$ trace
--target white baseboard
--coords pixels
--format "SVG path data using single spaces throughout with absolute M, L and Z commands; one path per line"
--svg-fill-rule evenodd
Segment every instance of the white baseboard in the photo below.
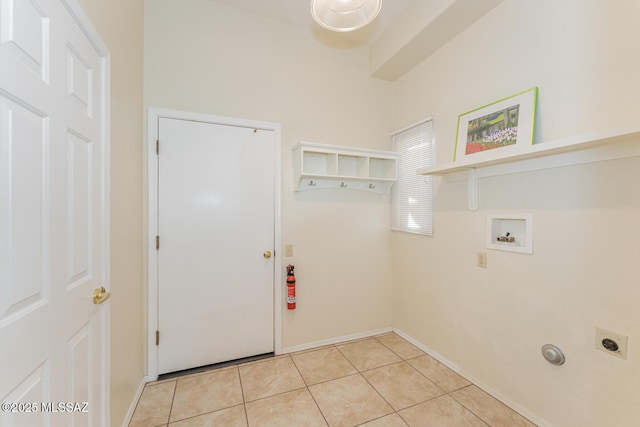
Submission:
M 470 379 L 468 375 L 462 373 L 462 371 L 457 365 L 453 363 L 425 345 L 397 328 L 393 328 L 393 332 L 408 341 L 415 346 L 454 371 L 460 375 L 464 377 L 475 384 L 475 382 Z
M 337 344 L 345 342 L 374 336 L 392 332 L 393 328 L 391 327 L 354 334 L 318 341 L 290 347 L 283 348 L 281 354 L 284 354 L 296 352 L 324 346 Z
M 393 328 L 393 332 L 400 336 L 449 368 L 469 381 L 488 394 L 492 396 L 535 424 L 540 427 L 554 427 L 548 422 L 541 419 L 526 409 L 512 401 L 508 398 L 482 383 L 478 379 L 461 369 L 455 364 L 417 340 L 397 328 Z
M 141 396 L 145 386 L 148 381 L 149 383 L 148 377 L 143 377 L 140 383 L 133 400 L 130 406 L 124 421 L 123 423 L 123 427 L 128 427 L 134 414 L 137 404 Z

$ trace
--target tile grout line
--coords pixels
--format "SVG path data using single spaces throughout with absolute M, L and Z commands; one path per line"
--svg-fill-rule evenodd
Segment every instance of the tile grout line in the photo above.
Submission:
M 440 398 L 446 396 L 450 397 L 463 407 L 466 409 L 482 422 L 489 427 L 492 427 L 486 421 L 477 414 L 468 408 L 459 401 L 453 396 L 451 394 L 455 392 L 474 385 L 473 382 L 467 385 L 451 391 L 446 391 L 438 386 L 434 381 L 425 374 L 421 372 L 407 361 L 416 359 L 425 355 L 429 356 L 425 353 L 423 355 L 417 356 L 409 359 L 403 360 L 408 365 L 419 374 L 425 378 L 429 381 L 440 390 L 445 394 L 443 394 L 432 398 L 408 407 L 401 410 L 403 410 L 420 405 L 421 404 Z M 398 415 L 402 417 L 403 417 L 399 414 Z
M 393 413 L 397 414 L 403 421 L 406 424 L 405 420 L 400 413 L 400 412 L 413 407 L 444 397 L 449 395 L 450 394 L 443 390 L 441 388 L 434 384 L 437 388 L 443 392 L 444 394 L 432 397 L 425 400 L 403 408 L 396 410 L 378 391 L 373 384 L 370 383 L 365 377 L 361 375 L 369 384 L 383 399 L 392 408 L 394 412 Z M 472 412 L 475 416 L 483 422 L 484 422 L 484 420 L 474 413 Z M 390 415 L 392 414 L 387 414 L 383 416 L 375 419 L 377 419 L 385 417 Z M 418 374 L 422 375 L 423 377 L 425 376 L 418 371 Z M 375 369 L 370 369 L 372 370 L 377 369 L 379 368 L 373 368 Z M 366 422 L 373 421 L 374 420 L 370 420 Z M 392 366 L 390 365 L 385 365 L 388 366 Z M 396 363 L 400 363 L 402 362 L 398 362 Z M 364 371 L 362 372 L 366 372 L 368 371 Z M 463 406 L 465 405 L 460 404 Z
M 466 409 L 475 416 L 481 421 L 487 425 L 487 426 L 492 427 L 491 424 L 479 415 L 469 408 L 463 403 L 454 397 L 452 394 L 456 391 L 462 390 L 466 388 L 474 386 L 474 384 L 473 383 L 468 385 L 457 390 L 453 391 L 450 393 L 448 393 L 448 397 L 449 396 L 453 399 L 459 404 Z
M 349 363 L 357 372 L 353 375 L 358 375 L 366 381 L 373 389 L 394 412 L 396 412 L 392 405 L 383 397 L 380 393 L 362 374 L 362 372 L 366 372 L 378 368 L 374 368 L 367 370 L 362 371 L 355 366 L 347 356 L 339 349 L 336 344 L 336 348 L 340 353 Z M 398 362 L 395 362 L 388 365 L 383 366 L 389 366 Z M 387 414 L 383 416 L 387 416 L 391 414 Z M 364 339 L 358 341 L 364 341 Z M 374 339 L 376 337 L 371 337 Z M 378 417 L 381 418 L 383 417 Z
M 171 402 L 168 419 L 167 422 L 167 427 L 171 421 L 171 416 L 173 408 L 173 403 L 174 405 L 175 398 L 177 391 L 178 380 L 176 379 L 174 386 L 174 389 Z
M 374 368 L 367 369 L 361 370 L 356 367 L 355 366 L 347 356 L 347 355 L 342 352 L 339 348 L 337 348 L 338 350 L 342 355 L 353 367 L 357 372 L 361 374 L 361 373 L 370 371 L 376 369 L 393 365 L 402 362 L 403 360 L 401 357 L 394 353 L 400 360 L 401 361 L 396 361 L 388 363 L 383 365 L 377 366 Z M 373 338 L 372 336 L 371 338 L 367 338 L 359 340 L 360 341 L 364 341 Z M 387 348 L 386 345 L 385 348 Z M 344 344 L 339 344 L 342 345 Z
M 397 412 L 391 403 L 385 399 L 383 395 L 376 389 L 374 385 L 370 383 L 368 379 L 360 373 L 359 374 L 369 385 L 383 400 L 392 410 L 393 412 Z M 389 415 L 391 414 L 387 414 L 385 416 Z
M 475 387 L 483 393 L 496 401 L 505 408 L 506 408 L 507 412 L 516 414 L 516 415 L 530 423 L 534 426 L 537 425 L 531 421 L 498 399 L 497 399 L 486 392 L 475 384 L 471 382 L 471 384 L 453 391 L 449 394 L 471 387 Z M 465 405 L 464 403 L 457 399 L 453 396 L 449 396 L 472 413 L 478 418 L 490 427 L 492 427 L 490 423 L 483 418 Z
M 392 410 L 392 412 L 388 414 L 383 415 L 379 417 L 371 419 L 357 425 L 362 425 L 375 420 L 380 419 L 393 414 L 397 414 L 402 420 L 406 425 L 406 423 L 399 413 L 395 409 L 381 394 L 366 378 L 362 373 L 399 363 L 406 361 L 399 355 L 392 350 L 374 337 L 370 337 L 357 340 L 346 343 L 342 343 L 339 345 L 344 345 L 349 344 L 355 342 L 364 341 L 373 338 L 398 357 L 401 360 L 398 362 L 394 362 L 389 364 L 374 368 L 365 370 L 359 370 L 346 355 L 339 349 L 337 343 L 331 346 L 327 346 L 327 348 L 334 347 L 344 358 L 352 367 L 356 371 L 355 373 L 332 379 L 323 381 L 312 385 L 322 384 L 337 380 L 338 379 L 347 378 L 353 376 L 360 376 L 382 399 Z M 310 390 L 308 390 L 321 413 L 325 419 L 328 425 L 329 424 L 327 420 Z M 299 373 L 300 372 L 297 366 L 294 360 L 294 364 Z M 307 384 L 304 378 L 303 376 L 303 381 Z M 307 385 L 307 390 L 310 387 Z M 300 374 L 302 378 L 302 374 L 300 373 Z
M 360 424 L 361 425 L 377 419 L 383 418 L 392 414 L 397 414 L 402 420 L 406 424 L 407 424 L 399 413 L 395 409 L 381 394 L 362 374 L 362 372 L 366 372 L 383 367 L 392 365 L 400 362 L 396 362 L 367 370 L 361 371 L 351 362 L 351 360 L 336 346 L 337 349 L 342 355 L 352 366 L 357 372 L 369 385 L 383 400 L 393 411 L 392 413 L 388 414 L 382 416 L 365 422 Z M 382 345 L 398 357 L 402 361 L 404 360 L 389 348 L 381 342 L 374 336 L 373 339 Z
M 336 350 L 342 355 L 352 367 L 357 373 L 360 373 L 360 370 L 356 367 L 355 366 L 347 356 L 342 352 L 338 346 L 339 345 L 335 345 Z
M 451 394 L 459 390 L 469 387 L 474 384 L 472 383 L 449 392 L 444 390 L 440 387 L 430 378 L 425 374 L 420 371 L 408 362 L 408 360 L 413 360 L 426 355 L 430 357 L 428 354 L 424 353 L 421 355 L 406 359 L 404 359 L 397 353 L 392 349 L 381 341 L 376 337 L 373 337 L 377 340 L 383 345 L 399 357 L 408 365 L 420 375 L 422 376 L 444 393 L 444 394 L 432 398 L 408 407 L 402 409 L 402 410 L 417 406 L 423 403 L 434 400 L 443 396 L 447 396 L 453 399 L 462 406 L 484 423 L 491 427 L 488 423 L 483 420 L 479 415 L 472 411 L 456 399 Z M 397 414 L 400 411 L 396 411 Z M 401 416 L 400 414 L 397 415 Z
M 248 414 L 246 406 L 246 402 L 243 385 L 242 381 L 242 377 L 240 373 L 240 365 L 238 365 L 234 368 L 236 368 L 240 385 L 242 398 L 242 403 L 244 411 L 245 416 L 245 420 L 247 424 L 248 427 L 249 425 Z
M 164 427 L 165 425 L 169 425 L 169 426 L 176 423 L 194 419 L 207 415 L 213 414 L 219 412 L 234 408 L 240 406 L 244 406 L 241 404 L 236 404 L 238 405 L 233 405 L 228 407 L 222 408 L 216 410 L 200 413 L 183 418 L 174 421 L 168 424 L 163 424 L 160 426 L 153 426 L 156 427 Z
M 302 387 L 301 387 L 282 392 L 279 392 L 271 395 L 265 396 L 249 401 L 245 402 L 248 403 L 258 402 L 260 401 L 285 394 L 296 391 L 302 390 L 309 387 L 304 386 Z M 240 405 L 235 405 L 238 406 Z
M 402 419 L 406 423 L 400 412 L 408 409 L 416 407 L 425 403 L 429 402 L 445 397 L 449 397 L 461 406 L 466 409 L 480 421 L 488 427 L 493 427 L 483 419 L 460 402 L 448 393 L 445 392 L 445 394 L 428 399 L 422 402 L 417 403 L 406 407 L 396 412 Z M 469 387 L 466 386 L 462 388 Z
M 301 372 L 293 357 L 291 356 L 290 356 L 293 363 L 300 376 L 302 379 L 306 389 L 324 420 L 327 426 L 329 426 L 330 425 L 326 417 L 315 398 L 315 397 L 311 391 L 307 382 Z
M 495 399 L 509 410 L 515 413 L 526 420 L 532 422 L 521 414 L 483 390 L 474 383 L 465 377 L 459 374 L 463 379 L 470 383 L 469 384 L 458 388 L 449 392 L 442 389 L 430 378 L 425 374 L 419 371 L 409 363 L 406 361 L 416 359 L 420 357 L 427 356 L 433 358 L 431 355 L 419 349 L 402 337 L 401 338 L 409 344 L 423 353 L 422 355 L 406 359 L 404 359 L 392 349 L 377 338 L 391 334 L 386 334 L 382 335 L 376 336 L 373 337 L 408 364 L 440 389 L 448 396 L 449 396 L 488 426 L 493 427 L 477 414 L 469 409 L 454 397 L 450 395 L 455 392 L 471 386 L 475 386 L 491 397 Z M 434 358 L 437 363 L 441 364 L 441 362 Z M 393 332 L 391 333 L 399 336 Z
M 289 356 L 296 370 L 300 376 L 302 380 L 305 385 L 305 389 L 306 387 L 308 390 L 309 385 L 302 374 L 298 366 L 295 361 L 295 359 L 291 356 Z
M 376 389 L 374 385 L 370 383 L 368 379 L 361 373 L 369 371 L 379 368 L 374 368 L 367 370 L 361 371 L 354 366 L 354 367 L 360 376 L 382 399 L 392 410 L 392 413 L 386 414 L 380 417 L 370 420 L 369 420 L 364 423 L 368 422 L 391 415 L 393 413 L 397 413 L 397 412 L 391 403 L 387 401 L 381 393 Z M 395 362 L 388 365 L 380 366 L 380 368 L 386 366 L 390 366 L 399 362 Z M 377 342 L 381 344 L 386 348 L 386 346 L 373 337 Z M 341 352 L 346 359 L 351 363 L 347 356 Z M 398 356 L 401 361 L 403 360 Z
M 397 356 L 401 361 L 393 364 L 403 363 L 411 368 L 411 369 L 431 383 L 436 389 L 440 390 L 443 394 L 436 396 L 398 410 L 396 410 L 388 401 L 387 403 L 394 409 L 394 413 L 398 415 L 404 423 L 408 425 L 406 421 L 399 412 L 425 403 L 449 395 L 449 393 L 440 387 L 429 377 L 418 370 L 407 361 L 421 357 L 426 354 L 419 349 L 423 354 L 410 358 L 404 358 L 390 347 L 376 337 L 372 337 L 386 348 Z M 394 364 L 386 365 L 377 368 L 373 368 L 372 370 L 392 365 Z M 376 391 L 378 391 L 373 384 L 369 383 Z M 484 422 L 480 417 L 477 418 Z M 390 334 L 381 335 L 381 336 L 390 335 Z M 366 379 L 366 377 L 362 376 Z
M 304 384 L 306 384 L 304 386 L 285 391 L 279 392 L 265 396 L 260 397 L 252 400 L 250 401 L 246 401 L 246 403 L 250 403 L 259 401 L 270 398 L 275 396 L 279 396 L 287 393 L 307 388 L 306 383 L 304 382 L 304 378 L 300 375 L 302 379 Z M 289 356 L 287 355 L 280 357 L 280 359 L 284 359 Z M 297 367 L 293 361 L 294 360 L 291 360 L 296 368 L 297 371 Z M 244 392 L 243 393 L 243 401 L 245 401 Z M 254 362 L 249 362 L 252 363 Z
M 213 410 L 206 412 L 200 413 L 176 420 L 174 422 L 168 422 L 167 427 L 177 422 L 182 422 L 188 420 L 197 418 L 206 415 L 234 408 L 242 404 L 237 404 Z M 229 370 L 234 369 L 237 371 L 241 389 L 242 399 L 243 400 L 242 405 L 245 411 L 245 419 L 247 418 L 246 409 L 244 398 L 244 394 L 242 388 L 242 384 L 239 372 L 238 364 L 233 366 L 231 366 L 220 368 L 220 370 Z M 177 392 L 177 379 L 189 379 L 202 374 L 210 374 L 213 370 L 209 370 L 209 371 L 197 373 L 198 374 L 190 374 L 180 377 L 176 377 L 174 389 L 174 393 L 173 400 L 175 400 L 175 395 Z M 172 410 L 170 408 L 169 421 Z M 166 425 L 164 424 L 157 427 L 163 427 Z M 171 408 L 172 408 L 173 404 L 172 400 Z M 248 425 L 248 419 L 247 422 Z

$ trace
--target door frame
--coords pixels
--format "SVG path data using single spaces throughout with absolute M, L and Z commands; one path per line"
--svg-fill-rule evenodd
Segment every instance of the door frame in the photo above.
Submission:
M 147 312 L 147 381 L 157 380 L 159 371 L 158 362 L 158 349 L 155 343 L 158 323 L 158 252 L 155 247 L 158 224 L 158 177 L 156 148 L 156 143 L 158 139 L 159 119 L 164 118 L 200 122 L 213 124 L 253 128 L 274 131 L 274 251 L 275 256 L 274 269 L 274 354 L 281 354 L 282 350 L 281 338 L 282 320 L 282 290 L 279 284 L 283 283 L 284 277 L 282 272 L 283 266 L 280 254 L 281 238 L 281 126 L 277 123 L 267 122 L 167 109 L 153 107 L 149 107 L 147 117 L 147 139 L 146 143 L 147 157 L 147 236 L 146 240 L 147 264 L 146 308 Z

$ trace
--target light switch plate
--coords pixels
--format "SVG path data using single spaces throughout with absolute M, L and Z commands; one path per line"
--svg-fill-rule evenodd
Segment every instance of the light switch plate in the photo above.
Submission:
M 293 245 L 291 244 L 286 244 L 285 247 L 285 257 L 292 257 L 293 255 Z

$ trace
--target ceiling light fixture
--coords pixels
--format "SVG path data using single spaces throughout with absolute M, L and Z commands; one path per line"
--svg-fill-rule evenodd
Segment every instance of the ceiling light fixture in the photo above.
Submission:
M 362 28 L 374 20 L 377 16 L 381 8 L 381 0 L 311 0 L 311 12 L 314 19 L 321 26 L 332 31 L 343 32 L 353 31 Z

